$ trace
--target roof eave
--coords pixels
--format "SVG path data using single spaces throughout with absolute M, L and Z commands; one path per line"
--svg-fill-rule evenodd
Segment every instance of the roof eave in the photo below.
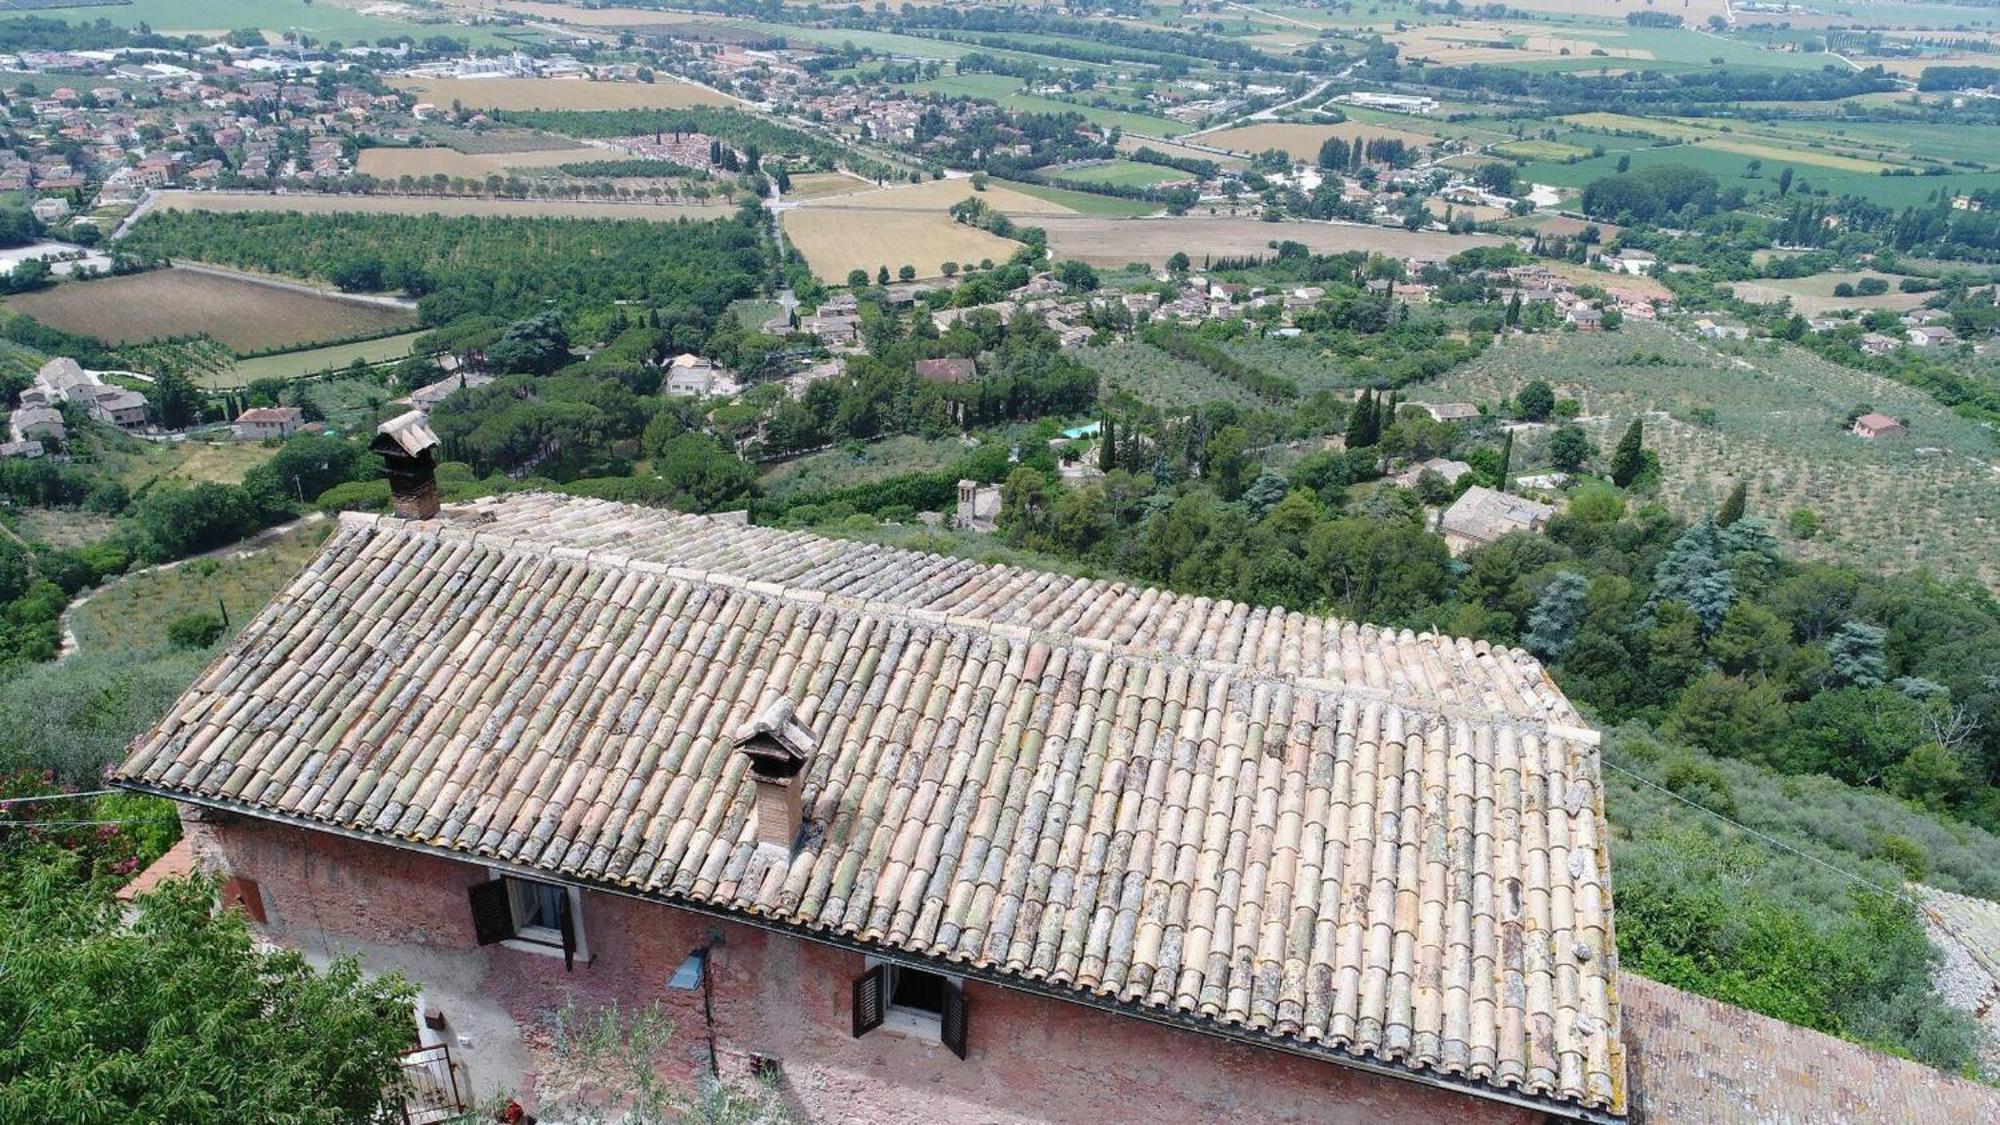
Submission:
M 656 905 L 664 905 L 914 967 L 937 970 L 1011 990 L 1336 1065 L 1595 1125 L 1630 1125 L 1624 1113 L 1495 1086 L 1402 1063 L 1370 1058 L 1325 1045 L 1296 1042 L 1265 1032 L 1187 1013 L 1165 1012 L 1079 990 L 1065 989 L 984 967 L 870 943 L 765 916 L 679 896 L 648 893 L 594 879 L 577 878 L 545 869 L 396 837 L 385 836 L 214 797 L 175 790 L 120 776 L 111 776 L 106 783 L 130 791 L 223 812 L 500 870 L 516 870 L 540 880 L 551 880 Z

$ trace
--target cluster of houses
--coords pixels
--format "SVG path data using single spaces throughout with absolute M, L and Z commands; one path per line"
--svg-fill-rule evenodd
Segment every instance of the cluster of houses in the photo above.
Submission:
M 84 411 L 92 420 L 124 430 L 144 429 L 149 420 L 147 399 L 138 392 L 104 382 L 97 373 L 85 370 L 75 360 L 64 357 L 50 360 L 39 369 L 31 385 L 20 393 L 19 404 L 9 415 L 9 440 L 0 447 L 0 456 L 29 458 L 42 456 L 49 443 L 61 444 L 68 436 L 61 406 L 70 404 Z

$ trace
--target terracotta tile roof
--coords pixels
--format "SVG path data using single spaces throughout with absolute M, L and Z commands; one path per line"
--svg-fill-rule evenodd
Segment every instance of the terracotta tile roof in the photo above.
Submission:
M 1509 650 L 1265 609 L 587 500 L 519 494 L 450 511 L 442 522 L 347 516 L 318 556 L 133 749 L 120 776 L 157 790 L 744 914 L 853 943 L 931 958 L 1233 1034 L 1540 1104 L 1620 1112 L 1625 1089 L 1596 740 L 1530 656 Z M 792 854 L 755 845 L 752 786 L 730 736 L 784 697 L 819 746 L 802 777 L 806 828 Z
M 1765 1122 L 1789 1125 L 1889 1125 L 2000 1120 L 2000 1090 L 1956 1078 L 1935 1069 L 1623 972 L 1617 979 L 1631 1070 L 1630 1118 L 1635 1124 L 1696 1122 Z

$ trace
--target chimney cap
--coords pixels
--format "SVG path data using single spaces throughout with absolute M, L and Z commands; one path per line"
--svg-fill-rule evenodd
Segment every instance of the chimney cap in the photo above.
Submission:
M 391 454 L 416 458 L 440 445 L 440 440 L 428 424 L 428 417 L 421 411 L 413 410 L 378 425 L 376 438 L 371 442 L 370 450 L 379 454 Z
M 735 734 L 735 748 L 750 758 L 752 772 L 763 780 L 783 780 L 798 775 L 816 748 L 816 739 L 812 731 L 796 720 L 794 703 L 789 698 L 781 696 L 764 709 L 756 718 L 738 728 Z

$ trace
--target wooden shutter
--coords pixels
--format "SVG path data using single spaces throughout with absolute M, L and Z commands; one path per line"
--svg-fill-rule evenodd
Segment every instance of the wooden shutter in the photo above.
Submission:
M 576 933 L 568 888 L 559 888 L 556 909 L 558 928 L 560 932 L 566 971 L 573 971 L 575 953 L 577 948 Z
M 962 1060 L 967 1057 L 967 1002 L 962 987 L 946 983 L 944 991 L 940 1025 L 940 1041 Z
M 871 968 L 853 981 L 852 1035 L 859 1037 L 881 1025 L 884 1021 L 886 993 L 885 966 L 878 965 Z
M 477 943 L 483 946 L 498 943 L 514 936 L 513 910 L 506 880 L 502 878 L 471 886 L 468 891 Z

